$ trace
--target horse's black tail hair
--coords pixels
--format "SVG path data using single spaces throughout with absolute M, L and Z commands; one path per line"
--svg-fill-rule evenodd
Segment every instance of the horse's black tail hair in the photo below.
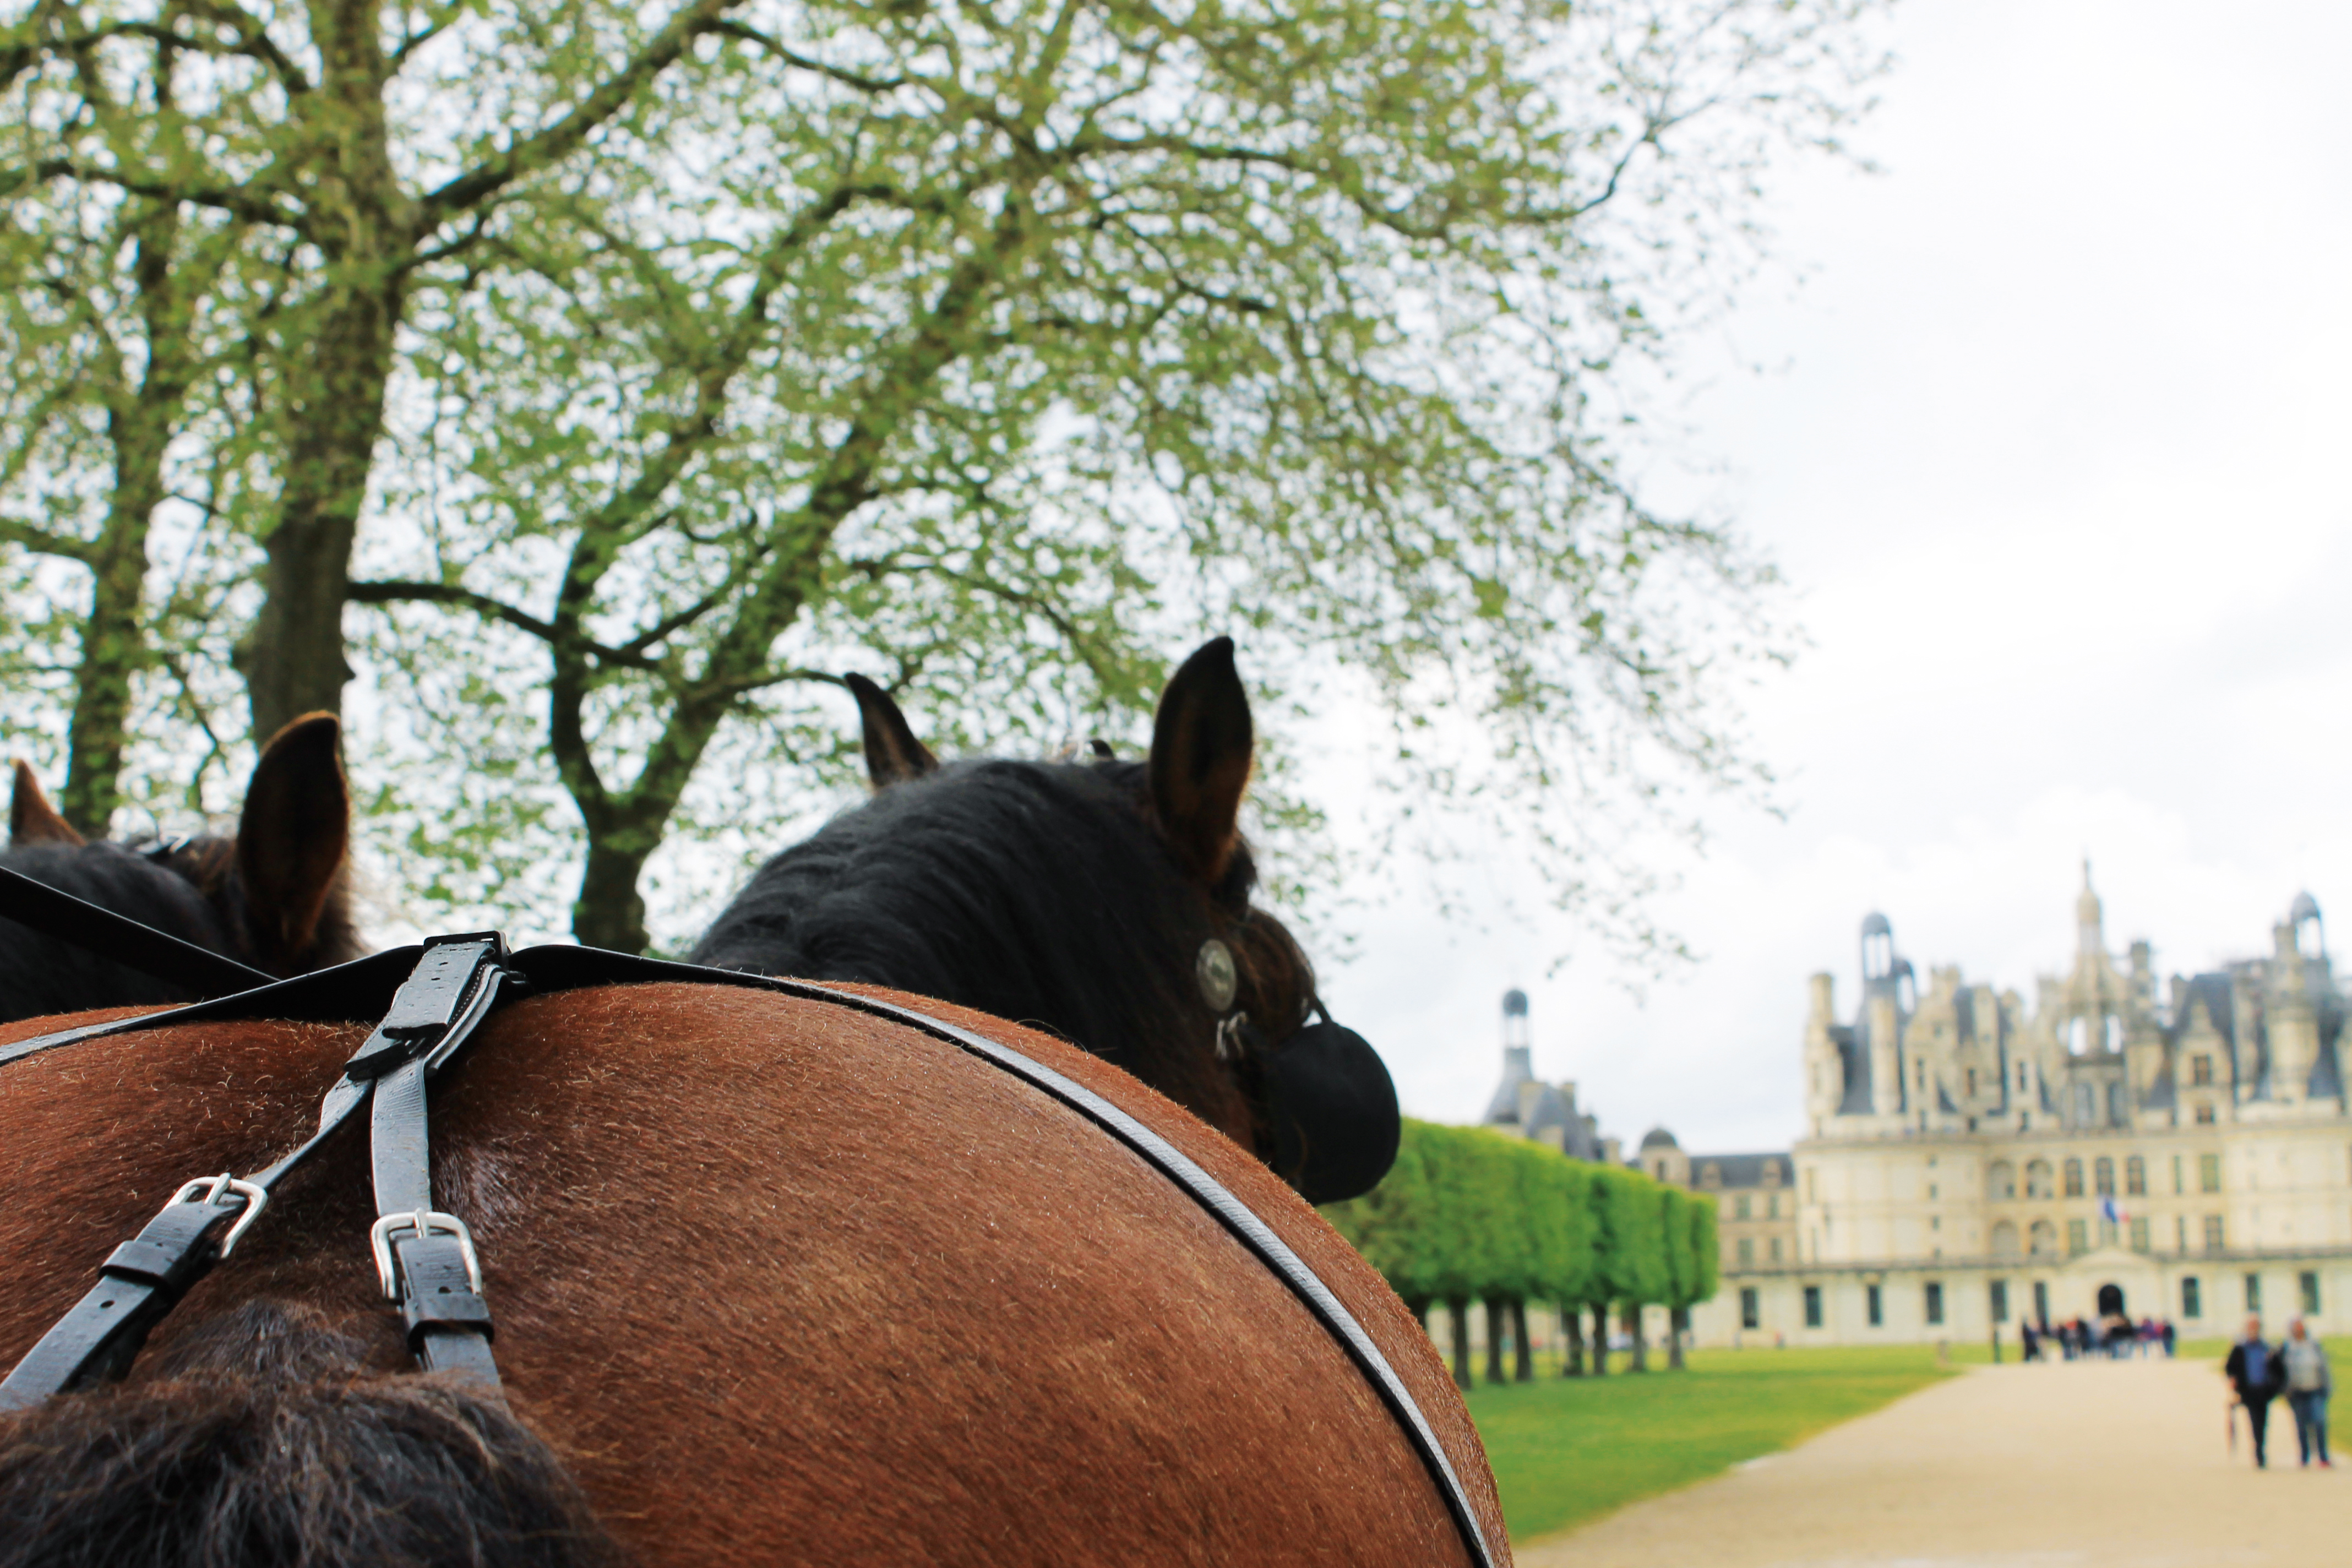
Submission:
M 230 1313 L 154 1380 L 64 1397 L 0 1420 L 0 1568 L 617 1568 L 622 1556 L 558 1456 L 499 1405 L 437 1378 L 361 1372 L 355 1347 L 308 1310 L 264 1301 Z

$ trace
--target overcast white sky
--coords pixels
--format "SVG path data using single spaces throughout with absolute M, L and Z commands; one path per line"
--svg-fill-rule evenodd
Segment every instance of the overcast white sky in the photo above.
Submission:
M 1725 334 L 1721 371 L 1695 381 L 1696 452 L 1731 464 L 1719 493 L 1796 582 L 1812 652 L 1765 695 L 1756 715 L 1762 749 L 1789 779 L 1786 824 L 1725 806 L 1712 851 L 1662 911 L 1707 957 L 1634 998 L 1599 960 L 1541 974 L 1570 932 L 1455 931 L 1404 906 L 1362 914 L 1357 959 L 1328 969 L 1326 996 L 1388 1057 L 1411 1113 L 1471 1121 L 1496 1080 L 1500 992 L 1530 990 L 1538 1073 L 1579 1080 L 1585 1104 L 1628 1142 L 1663 1122 L 1694 1150 L 1784 1148 L 1801 1129 L 1798 1059 L 1807 973 L 1830 969 L 1852 1006 L 1858 921 L 1883 909 L 1912 961 L 2021 988 L 2068 959 L 2080 855 L 2092 856 L 2114 947 L 2146 935 L 2163 974 L 2260 951 L 2296 889 L 2308 887 L 2352 942 L 2352 640 L 2345 633 L 2352 500 L 2342 479 L 2352 441 L 2352 5 L 1905 0 L 1894 26 L 1902 65 L 1859 142 L 1887 171 L 1876 178 L 1816 167 L 1785 179 L 1772 210 L 1780 254 L 1810 268 L 1802 289 L 1767 285 Z M 1736 370 L 1741 360 L 1785 367 L 1760 378 Z

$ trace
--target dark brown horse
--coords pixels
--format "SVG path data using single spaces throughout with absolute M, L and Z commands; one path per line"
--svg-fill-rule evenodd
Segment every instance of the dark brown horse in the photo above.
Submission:
M 52 808 L 27 764 L 16 763 L 8 846 L 0 851 L 0 866 L 276 976 L 290 975 L 343 962 L 361 952 L 349 906 L 346 858 L 349 832 L 349 794 L 337 754 L 340 727 L 334 716 L 321 713 L 294 721 L 266 745 L 251 776 L 236 837 L 203 836 L 144 845 L 87 841 Z M 5 920 L 0 920 L 0 1021 L 100 1006 L 192 1000 L 190 994 L 163 982 Z
M 1312 966 L 1280 921 L 1251 902 L 1258 873 L 1237 821 L 1253 765 L 1254 725 L 1229 639 L 1216 638 L 1187 659 L 1163 691 L 1148 760 L 1118 761 L 1101 745 L 1088 761 L 1042 763 L 988 758 L 940 764 L 884 691 L 854 676 L 874 797 L 763 866 L 692 952 L 698 964 L 821 980 L 862 982 L 948 1001 L 1050 1031 L 1124 1068 L 1274 1163 L 1313 1202 L 1336 1201 L 1369 1189 L 1394 1158 L 1397 1109 L 1384 1067 L 1360 1040 L 1328 1026 L 1305 1031 L 1317 992 Z
M 478 1240 L 510 1411 L 440 1375 L 413 1373 L 369 1260 L 366 1149 L 351 1139 L 289 1177 L 248 1238 L 167 1318 L 128 1382 L 0 1417 L 0 1564 L 413 1563 L 1464 1563 L 1470 1551 L 1422 1453 L 1326 1324 L 1194 1197 L 1065 1103 L 927 1031 L 820 999 L 699 984 L 656 984 L 540 994 L 496 1013 L 434 1099 L 435 1187 Z M 0 1367 L 24 1352 L 89 1284 L 93 1263 L 195 1174 L 255 1169 L 300 1141 L 364 1028 L 251 1022 L 180 1025 L 67 1046 L 1 1067 Z M 909 1005 L 1013 1047 L 1116 1104 L 1213 1175 L 1305 1261 L 1366 1331 L 1433 1428 L 1497 1561 L 1507 1550 L 1484 1456 L 1446 1371 L 1412 1315 L 1318 1216 L 1246 1150 L 1117 1067 L 1056 1038 L 942 1002 Z M 1179 863 L 1208 870 L 1186 816 L 1160 803 L 1129 820 Z M 1194 952 L 1159 957 L 1138 1005 L 1192 983 Z M 1237 977 L 1276 1005 L 1282 981 Z

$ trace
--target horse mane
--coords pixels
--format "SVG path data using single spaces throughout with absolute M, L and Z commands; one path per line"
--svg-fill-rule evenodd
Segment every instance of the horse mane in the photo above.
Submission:
M 229 921 L 205 888 L 127 845 L 105 842 L 85 845 L 40 843 L 0 848 L 1 867 L 215 952 L 236 953 L 237 944 Z M 0 920 L 0 1018 L 19 1018 L 102 1005 L 175 1003 L 194 999 L 185 990 L 36 931 Z
M 1187 881 L 1152 824 L 1146 765 L 1133 762 L 1048 763 L 982 758 L 955 763 L 885 789 L 765 864 L 691 952 L 694 963 L 812 979 L 871 983 L 959 1004 L 1059 1035 L 1204 1114 L 1236 1093 L 1210 1048 L 1216 1025 L 1192 978 L 1193 955 L 1207 938 L 1250 928 L 1253 948 L 1283 955 L 1283 990 L 1313 991 L 1304 956 L 1271 918 L 1247 909 L 1256 871 L 1244 847 L 1212 894 Z
M 241 1564 L 246 1568 L 300 1568 L 306 1564 L 498 1563 L 506 1568 L 617 1568 L 622 1557 L 561 1458 L 500 1405 L 444 1380 L 363 1372 L 363 1347 L 308 1304 L 247 1300 L 185 1339 L 141 1383 L 78 1394 L 1 1426 L 0 1495 L 0 1568 L 109 1568 L 122 1563 Z

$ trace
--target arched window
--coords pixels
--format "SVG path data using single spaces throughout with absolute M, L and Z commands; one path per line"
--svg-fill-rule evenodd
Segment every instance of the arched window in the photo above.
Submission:
M 1995 1223 L 1991 1234 L 1991 1249 L 1994 1257 L 2011 1258 L 2017 1256 L 2019 1238 L 2017 1227 L 2013 1223 L 2005 1220 Z
M 2084 1169 L 2080 1159 L 2069 1158 L 2063 1164 L 2063 1194 L 2068 1197 L 2079 1197 L 2084 1194 Z
M 2054 1227 L 2048 1220 L 2039 1220 L 2032 1223 L 2030 1233 L 2030 1252 L 2038 1257 L 2054 1255 L 2056 1251 L 2056 1235 Z
M 1988 1194 L 1990 1199 L 1996 1201 L 2014 1198 L 2016 1194 L 2014 1168 L 2008 1161 L 1995 1161 L 1988 1170 Z
M 2128 1195 L 2144 1195 L 2147 1191 L 2145 1161 L 2142 1157 L 2135 1155 L 2127 1158 L 2125 1170 L 2126 1191 Z
M 2029 1198 L 2049 1198 L 2053 1195 L 2053 1169 L 2048 1162 L 2037 1159 L 2029 1163 L 2026 1171 L 2027 1194 Z
M 2101 1196 L 2112 1196 L 2116 1194 L 2114 1161 L 2107 1157 L 2100 1157 L 2095 1162 L 2094 1170 L 2095 1193 Z

